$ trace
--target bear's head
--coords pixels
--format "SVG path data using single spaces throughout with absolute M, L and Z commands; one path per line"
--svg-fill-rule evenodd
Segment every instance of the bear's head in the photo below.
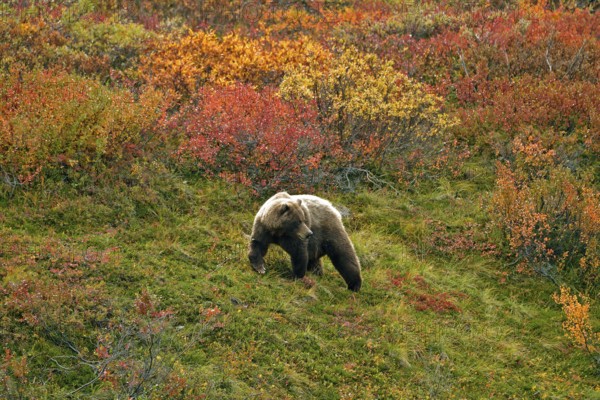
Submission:
M 308 208 L 303 204 L 301 199 L 295 199 L 291 197 L 275 199 L 269 207 L 267 211 L 263 216 L 262 222 L 270 231 L 272 235 L 280 237 L 294 237 L 300 240 L 306 240 L 314 234 L 310 228 L 311 224 Z

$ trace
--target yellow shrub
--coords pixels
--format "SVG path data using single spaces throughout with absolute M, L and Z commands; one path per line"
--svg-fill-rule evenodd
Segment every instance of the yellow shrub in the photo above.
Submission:
M 600 368 L 600 332 L 594 332 L 590 319 L 590 305 L 587 299 L 583 298 L 583 303 L 581 303 L 576 295 L 572 294 L 568 288 L 560 286 L 560 294 L 553 294 L 554 301 L 561 306 L 566 318 L 562 325 L 565 332 L 565 336 L 569 338 L 575 346 L 588 352 L 596 361 Z
M 355 49 L 351 48 L 344 51 L 339 58 L 331 59 L 325 64 L 298 66 L 286 74 L 280 87 L 281 94 L 287 99 L 300 98 L 316 101 L 321 120 L 329 131 L 337 136 L 343 148 L 350 153 L 353 163 L 363 164 L 378 168 L 384 167 L 386 163 L 398 161 L 401 153 L 405 156 L 418 153 L 423 154 L 439 151 L 441 142 L 437 140 L 455 121 L 441 110 L 442 99 L 428 92 L 424 86 L 395 70 L 390 62 L 385 62 L 372 54 L 363 54 Z

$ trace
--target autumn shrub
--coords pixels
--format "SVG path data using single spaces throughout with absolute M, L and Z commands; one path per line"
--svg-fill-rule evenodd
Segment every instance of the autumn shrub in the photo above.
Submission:
M 274 40 L 267 36 L 260 39 L 253 39 L 233 33 L 220 37 L 213 32 L 196 31 L 178 39 L 166 38 L 161 41 L 157 41 L 148 54 L 143 57 L 140 68 L 149 81 L 156 85 L 177 91 L 185 96 L 189 96 L 205 84 L 229 85 L 238 82 L 261 86 L 278 83 L 286 69 L 293 65 L 300 65 L 309 63 L 318 64 L 324 62 L 329 56 L 327 51 L 319 44 L 305 37 L 293 40 Z
M 465 71 L 473 73 L 478 69 L 485 68 L 489 79 L 505 76 L 517 76 L 525 74 L 543 76 L 554 74 L 562 78 L 594 81 L 597 77 L 597 61 L 600 56 L 600 47 L 594 32 L 599 20 L 598 15 L 587 10 L 577 9 L 571 11 L 561 10 L 552 10 L 539 6 L 524 5 L 506 13 L 480 12 L 473 13 L 468 27 L 461 33 L 466 40 L 463 57 Z
M 454 8 L 444 8 L 432 2 L 405 2 L 393 6 L 393 12 L 381 13 L 382 18 L 366 18 L 344 21 L 333 26 L 330 35 L 335 42 L 355 46 L 362 51 L 376 54 L 381 58 L 392 62 L 397 69 L 420 81 L 435 84 L 439 82 L 441 77 L 446 77 L 447 71 L 452 70 L 454 57 L 457 49 L 455 45 L 457 28 L 463 24 L 462 15 L 458 14 Z
M 304 99 L 316 102 L 321 129 L 336 139 L 345 153 L 345 159 L 338 159 L 338 168 L 346 172 L 354 170 L 367 170 L 390 173 L 399 180 L 412 173 L 417 175 L 419 171 L 438 162 L 437 156 L 444 148 L 447 130 L 456 122 L 443 112 L 441 99 L 427 91 L 426 87 L 394 69 L 390 63 L 381 60 L 373 54 L 363 54 L 350 47 L 338 57 L 330 60 L 325 69 L 298 66 L 287 73 L 280 87 L 282 95 L 288 99 Z
M 375 53 L 379 56 L 393 62 L 395 66 L 417 80 L 431 84 L 439 94 L 450 95 L 457 85 L 464 90 L 469 88 L 472 95 L 477 96 L 481 85 L 498 78 L 510 78 L 522 75 L 541 77 L 556 75 L 559 79 L 597 81 L 598 71 L 597 67 L 600 54 L 600 43 L 594 33 L 599 22 L 599 15 L 586 8 L 566 7 L 554 9 L 543 2 L 522 1 L 505 7 L 498 2 L 473 4 L 463 8 L 458 2 L 405 2 L 379 21 L 365 20 L 338 26 L 332 32 L 336 41 L 357 46 L 363 51 Z
M 23 248 L 16 248 L 28 255 L 27 267 L 15 262 L 20 255 L 12 256 L 13 249 L 2 254 L 9 260 L 1 264 L 6 274 L 0 286 L 0 319 L 2 323 L 2 345 L 6 352 L 5 357 L 0 364 L 0 374 L 5 382 L 4 388 L 0 386 L 0 398 L 33 398 L 39 396 L 40 386 L 32 383 L 43 380 L 49 385 L 63 385 L 64 381 L 61 375 L 56 376 L 56 366 L 70 364 L 69 359 L 87 358 L 94 344 L 93 334 L 104 328 L 113 311 L 104 283 L 86 271 L 87 265 L 70 262 L 68 257 L 59 259 L 34 258 L 33 253 Z M 76 384 L 82 380 L 91 379 L 91 371 L 80 371 L 72 383 Z
M 146 290 L 142 290 L 133 302 L 134 310 L 128 317 L 111 323 L 110 328 L 100 333 L 97 338 L 96 346 L 94 350 L 94 374 L 100 384 L 97 392 L 109 396 L 123 396 L 129 398 L 136 398 L 144 396 L 155 396 L 159 398 L 166 396 L 173 397 L 177 395 L 181 396 L 186 387 L 186 382 L 179 372 L 173 371 L 172 365 L 167 361 L 163 361 L 164 352 L 169 346 L 166 342 L 172 330 L 171 319 L 174 313 L 171 309 L 161 309 L 158 299 Z
M 39 276 L 38 279 L 30 279 L 8 284 L 4 290 L 6 296 L 3 300 L 4 314 L 29 327 L 30 331 L 36 332 L 47 337 L 51 340 L 62 341 L 69 341 L 78 336 L 77 332 L 92 324 L 97 324 L 106 319 L 107 307 L 107 295 L 102 283 L 97 280 L 91 279 L 83 284 L 80 280 L 67 279 L 47 280 Z
M 562 307 L 565 319 L 562 325 L 565 332 L 565 336 L 570 340 L 573 345 L 589 354 L 594 361 L 596 369 L 600 371 L 600 332 L 594 330 L 590 316 L 590 304 L 589 300 L 583 296 L 579 296 L 572 294 L 570 289 L 564 286 L 560 286 L 560 293 L 553 294 L 553 300 Z
M 113 16 L 96 20 L 93 14 L 88 14 L 72 22 L 69 26 L 69 47 L 57 49 L 56 53 L 60 54 L 71 59 L 75 70 L 88 75 L 95 75 L 105 79 L 110 78 L 112 70 L 122 71 L 137 78 L 136 71 L 140 57 L 146 46 L 153 36 L 152 32 L 146 30 L 142 25 L 120 21 L 117 17 Z
M 124 19 L 143 25 L 148 29 L 158 31 L 167 30 L 193 29 L 207 27 L 222 28 L 229 31 L 237 24 L 245 22 L 246 18 L 240 14 L 245 5 L 260 5 L 260 3 L 246 2 L 239 0 L 230 0 L 226 1 L 214 0 L 193 1 L 189 0 L 150 0 L 146 1 L 132 0 L 87 0 L 86 2 L 82 2 L 87 9 L 91 9 L 102 15 L 117 15 Z
M 594 294 L 600 282 L 600 269 L 598 241 L 600 237 L 600 201 L 600 193 L 592 186 L 576 178 L 569 169 L 559 166 L 549 167 L 546 174 L 530 176 L 508 164 L 498 163 L 497 186 L 492 199 L 491 214 L 495 224 L 504 232 L 508 254 L 513 255 L 518 271 L 536 271 L 556 281 L 561 277 Z
M 335 153 L 336 143 L 319 131 L 316 122 L 316 113 L 312 104 L 302 101 L 283 101 L 271 87 L 260 91 L 246 85 L 237 85 L 221 88 L 203 88 L 198 93 L 197 104 L 192 103 L 183 109 L 178 117 L 182 121 L 187 139 L 180 148 L 178 153 L 180 162 L 210 176 L 216 176 L 251 187 L 256 192 L 271 191 L 281 189 L 299 189 L 326 184 L 327 171 L 323 162 L 327 152 Z
M 174 372 L 171 363 L 161 360 L 168 350 L 168 345 L 163 342 L 173 329 L 171 322 L 172 310 L 159 308 L 157 300 L 144 291 L 134 301 L 133 310 L 120 310 L 104 288 L 103 282 L 91 280 L 52 278 L 39 278 L 3 286 L 1 298 L 4 309 L 0 316 L 5 327 L 3 345 L 7 346 L 3 359 L 0 363 L 0 377 L 3 381 L 0 391 L 0 395 L 15 398 L 34 396 L 39 385 L 25 386 L 28 381 L 44 380 L 47 386 L 55 386 L 69 395 L 95 392 L 108 396 L 138 397 L 155 393 L 160 397 L 168 392 L 179 393 L 185 389 L 185 381 L 178 372 Z M 15 354 L 10 348 L 29 348 L 32 333 L 39 347 L 28 351 L 37 361 L 27 363 L 27 356 Z
M 12 186 L 29 184 L 38 178 L 52 175 L 59 179 L 73 179 L 79 176 L 97 177 L 109 169 L 128 164 L 160 141 L 161 137 L 156 130 L 165 111 L 166 99 L 159 91 L 150 88 L 144 89 L 137 97 L 128 91 L 120 89 L 108 89 L 95 80 L 80 77 L 57 70 L 21 71 L 14 67 L 11 72 L 0 76 L 0 169 L 4 182 Z
M 94 76 L 104 81 L 114 79 L 115 73 L 132 77 L 137 79 L 136 72 L 139 56 L 145 47 L 146 42 L 154 36 L 153 32 L 146 30 L 143 25 L 130 22 L 116 14 L 112 14 L 93 2 L 55 2 L 36 1 L 32 2 L 17 2 L 2 12 L 3 23 L 0 27 L 0 55 L 0 68 L 7 71 L 15 63 L 28 68 L 46 68 L 59 65 L 65 70 Z
M 322 3 L 315 2 L 302 4 L 298 3 L 272 2 L 273 7 L 264 7 L 257 23 L 260 32 L 265 32 L 274 37 L 289 39 L 304 35 L 318 39 L 317 32 L 321 31 L 325 25 L 329 22 L 325 14 L 325 10 Z
M 546 147 L 554 148 L 563 163 L 570 163 L 578 167 L 588 164 L 600 150 L 598 146 L 600 127 L 600 86 L 590 82 L 570 82 L 552 78 L 542 79 L 526 75 L 515 79 L 497 79 L 480 87 L 476 105 L 459 109 L 458 114 L 463 122 L 457 131 L 459 135 L 469 138 L 495 153 L 504 157 L 509 157 L 507 146 L 514 139 L 520 136 L 535 136 L 544 142 Z M 460 99 L 467 93 L 460 91 Z
M 0 4 L 0 12 L 2 16 L 2 24 L 0 24 L 0 69 L 7 70 L 13 63 L 20 63 L 29 67 L 53 64 L 65 60 L 56 52 L 57 48 L 64 46 L 68 41 L 66 35 L 57 28 L 54 23 L 58 19 L 56 14 L 61 14 L 64 9 L 60 7 L 55 8 L 47 4 L 52 8 L 47 9 L 39 2 L 29 7 L 19 7 L 15 4 Z
M 3 232 L 0 265 L 0 322 L 3 327 L 0 331 L 3 353 L 0 357 L 0 398 L 37 398 L 50 391 L 61 397 L 94 395 L 115 398 L 137 397 L 152 394 L 159 398 L 180 393 L 187 388 L 180 368 L 174 372 L 173 361 L 165 357 L 171 350 L 167 337 L 171 338 L 174 328 L 172 323 L 173 311 L 161 306 L 158 298 L 144 289 L 133 299 L 116 299 L 113 290 L 103 278 L 121 260 L 114 248 L 99 250 L 91 248 L 84 240 L 72 243 L 52 237 L 41 243 L 32 243 L 28 238 Z
M 8 400 L 25 398 L 29 393 L 27 389 L 29 381 L 28 379 L 29 371 L 27 363 L 27 356 L 24 355 L 20 356 L 15 354 L 10 349 L 6 348 L 2 357 L 0 360 L 0 382 L 2 386 L 0 386 L 0 393 Z

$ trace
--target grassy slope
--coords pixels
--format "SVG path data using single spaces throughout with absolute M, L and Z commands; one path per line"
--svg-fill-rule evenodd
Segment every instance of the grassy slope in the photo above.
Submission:
M 130 191 L 125 198 L 112 193 L 58 200 L 30 192 L 2 205 L 3 237 L 21 237 L 32 243 L 43 243 L 49 237 L 72 245 L 74 250 L 119 248 L 118 256 L 99 266 L 98 274 L 106 281 L 109 293 L 125 306 L 144 288 L 161 299 L 161 304 L 175 311 L 173 332 L 161 358 L 182 371 L 189 383 L 211 398 L 600 398 L 588 360 L 566 345 L 560 325 L 562 315 L 549 299 L 555 287 L 539 278 L 509 275 L 505 282 L 501 262 L 473 254 L 451 258 L 432 255 L 423 244 L 429 232 L 427 218 L 442 221 L 452 229 L 482 218 L 482 199 L 472 182 L 443 182 L 416 193 L 362 192 L 354 194 L 320 194 L 351 209 L 352 215 L 345 221 L 363 264 L 365 284 L 359 295 L 350 294 L 328 260 L 322 277 L 312 277 L 314 285 L 291 281 L 287 255 L 273 247 L 267 257 L 268 273 L 263 277 L 252 272 L 246 260 L 246 242 L 253 216 L 262 201 L 219 184 L 168 179 L 163 193 Z M 459 311 L 418 311 L 421 297 L 428 294 L 457 306 Z M 207 324 L 201 311 L 217 306 L 222 311 Z M 43 353 L 44 346 L 34 346 L 26 351 Z

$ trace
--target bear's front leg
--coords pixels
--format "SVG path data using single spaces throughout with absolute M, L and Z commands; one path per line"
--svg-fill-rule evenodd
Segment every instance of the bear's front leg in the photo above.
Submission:
M 250 243 L 248 257 L 252 266 L 254 270 L 263 275 L 266 271 L 264 265 L 264 256 L 266 255 L 269 245 L 254 239 Z
M 299 249 L 293 254 L 291 256 L 292 267 L 295 278 L 302 278 L 306 275 L 308 260 L 308 253 L 306 249 Z
M 303 278 L 306 274 L 308 263 L 308 254 L 307 243 L 303 241 L 301 243 L 296 239 L 290 239 L 283 239 L 280 244 L 283 249 L 290 255 L 291 259 L 293 273 L 296 278 Z

